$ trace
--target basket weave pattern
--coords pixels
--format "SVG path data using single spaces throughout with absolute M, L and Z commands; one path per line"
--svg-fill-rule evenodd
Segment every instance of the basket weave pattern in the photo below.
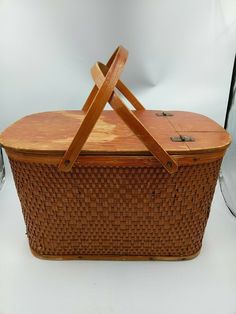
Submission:
M 22 207 L 30 245 L 33 250 L 41 255 L 63 256 L 68 255 L 89 255 L 170 256 L 177 257 L 190 256 L 200 250 L 218 175 L 222 159 L 203 164 L 187 166 L 180 166 L 177 173 L 170 175 L 160 166 L 92 166 L 76 165 L 71 172 L 59 172 L 56 165 L 52 165 L 19 161 L 10 159 L 16 186 Z

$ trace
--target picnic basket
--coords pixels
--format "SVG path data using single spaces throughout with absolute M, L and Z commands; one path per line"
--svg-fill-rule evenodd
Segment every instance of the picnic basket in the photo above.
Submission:
M 223 128 L 211 119 L 196 113 L 176 111 L 146 110 L 119 78 L 129 54 L 125 48 L 119 46 L 105 66 L 99 62 L 94 65 L 91 71 L 95 84 L 82 109 L 38 113 L 27 116 L 17 121 L 2 132 L 0 139 L 1 144 L 5 149 L 9 159 L 17 191 L 21 204 L 31 251 L 37 257 L 53 259 L 99 259 L 176 260 L 193 258 L 199 253 L 223 156 L 230 143 L 230 136 Z M 130 111 L 124 100 L 125 96 L 135 109 Z M 108 101 L 113 110 L 103 110 Z

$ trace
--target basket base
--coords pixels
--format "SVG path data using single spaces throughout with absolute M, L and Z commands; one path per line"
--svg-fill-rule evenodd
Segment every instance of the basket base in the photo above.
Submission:
M 31 251 L 34 256 L 41 259 L 52 260 L 62 260 L 60 261 L 67 260 L 104 260 L 125 261 L 159 261 L 173 261 L 190 260 L 198 256 L 200 252 L 200 250 L 195 253 L 195 254 L 187 256 L 148 256 L 122 255 L 60 255 L 45 255 L 37 253 L 36 251 L 31 248 L 30 249 Z

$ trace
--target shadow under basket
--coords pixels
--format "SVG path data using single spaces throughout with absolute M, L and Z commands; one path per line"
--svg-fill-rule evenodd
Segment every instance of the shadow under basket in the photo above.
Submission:
M 223 156 L 230 143 L 230 136 L 222 127 L 212 120 L 200 114 L 176 111 L 145 110 L 143 106 L 119 79 L 120 72 L 127 58 L 127 51 L 120 46 L 108 62 L 106 66 L 98 63 L 91 70 L 96 83 L 82 110 L 47 112 L 34 114 L 24 117 L 9 127 L 1 134 L 0 142 L 7 152 L 23 212 L 30 248 L 35 256 L 50 259 L 103 259 L 126 260 L 180 260 L 193 258 L 199 253 Z M 129 110 L 114 90 L 116 86 L 135 107 L 135 111 Z M 109 101 L 114 111 L 103 111 L 105 104 Z

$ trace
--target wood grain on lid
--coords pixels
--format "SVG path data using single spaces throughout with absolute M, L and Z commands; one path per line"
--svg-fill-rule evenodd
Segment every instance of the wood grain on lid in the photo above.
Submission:
M 171 111 L 173 116 L 164 117 L 155 115 L 161 111 L 147 110 L 141 111 L 134 111 L 135 114 L 150 132 L 163 148 L 172 154 L 181 154 L 185 153 L 221 150 L 227 147 L 230 142 L 230 136 L 222 127 L 212 120 L 200 114 L 177 111 Z M 1 134 L 0 141 L 3 147 L 10 148 L 19 151 L 26 151 L 40 153 L 63 154 L 67 149 L 78 129 L 85 114 L 83 111 L 75 110 L 65 111 L 46 112 L 29 115 L 19 120 L 10 126 Z M 91 154 L 133 154 L 144 155 L 149 154 L 148 150 L 124 123 L 118 115 L 113 111 L 104 111 L 98 121 L 83 149 L 82 153 Z M 181 135 L 194 136 L 195 142 L 174 142 L 169 137 Z

